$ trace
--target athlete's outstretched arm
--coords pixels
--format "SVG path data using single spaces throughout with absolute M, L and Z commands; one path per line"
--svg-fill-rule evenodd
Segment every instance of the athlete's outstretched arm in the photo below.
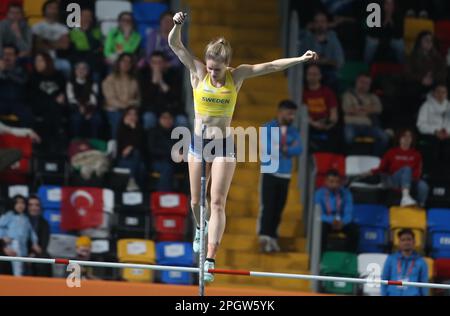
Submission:
M 312 60 L 318 60 L 318 54 L 312 51 L 307 51 L 304 55 L 300 57 L 279 59 L 274 61 L 265 63 L 252 65 L 244 64 L 239 66 L 234 70 L 233 75 L 236 82 L 243 81 L 246 79 L 258 76 L 260 76 L 275 72 L 282 71 L 290 67 L 294 66 L 298 64 Z
M 205 66 L 199 61 L 194 58 L 186 48 L 183 44 L 181 40 L 181 28 L 185 21 L 186 13 L 179 12 L 174 15 L 173 19 L 175 24 L 168 37 L 168 42 L 170 47 L 178 57 L 183 64 L 190 70 L 191 74 L 195 74 L 198 78 L 202 78 L 202 74 L 204 71 Z

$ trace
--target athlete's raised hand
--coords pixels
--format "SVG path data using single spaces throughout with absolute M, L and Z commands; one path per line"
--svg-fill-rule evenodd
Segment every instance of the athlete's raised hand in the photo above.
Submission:
M 305 62 L 308 61 L 315 61 L 319 59 L 317 58 L 319 58 L 317 53 L 313 51 L 309 50 L 302 56 L 302 57 Z
M 174 23 L 178 25 L 183 25 L 186 19 L 187 15 L 188 14 L 181 12 L 179 12 L 175 14 L 173 18 Z

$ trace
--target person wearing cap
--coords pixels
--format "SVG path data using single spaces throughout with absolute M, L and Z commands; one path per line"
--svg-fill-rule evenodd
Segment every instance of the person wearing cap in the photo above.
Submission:
M 76 242 L 76 246 L 77 260 L 84 261 L 89 261 L 91 256 L 91 252 L 92 242 L 91 238 L 87 236 L 79 236 Z M 99 279 L 98 277 L 94 276 L 92 267 L 88 267 L 82 266 L 81 269 L 81 279 L 95 280 Z

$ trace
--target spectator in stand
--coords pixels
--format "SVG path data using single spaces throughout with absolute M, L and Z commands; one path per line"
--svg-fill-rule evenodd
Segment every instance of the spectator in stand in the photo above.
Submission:
M 358 239 L 358 227 L 352 222 L 353 218 L 353 200 L 351 192 L 343 186 L 341 177 L 338 171 L 331 168 L 326 174 L 325 185 L 316 191 L 314 199 L 315 205 L 321 208 L 322 214 L 322 251 L 326 251 L 328 237 L 330 233 L 344 233 L 346 236 L 348 251 L 356 252 Z
M 44 21 L 37 23 L 32 28 L 32 32 L 35 37 L 35 52 L 46 52 L 53 58 L 54 62 L 55 68 L 63 73 L 68 79 L 70 76 L 71 66 L 68 59 L 69 55 L 70 41 L 68 28 L 64 24 L 60 23 L 59 8 L 59 0 L 49 0 L 44 3 L 42 11 L 44 17 Z
M 119 127 L 117 135 L 117 150 L 118 154 L 117 161 L 117 167 L 126 168 L 130 169 L 131 179 L 128 187 L 128 191 L 141 190 L 145 189 L 146 172 L 144 162 L 144 132 L 140 124 L 138 109 L 132 105 L 126 109 Z
M 88 64 L 84 62 L 78 62 L 74 67 L 74 71 L 71 79 L 68 83 L 66 89 L 67 98 L 68 102 L 71 107 L 71 131 L 72 137 L 93 138 L 99 138 L 102 127 L 102 118 L 99 112 L 98 105 L 98 86 L 92 79 L 90 72 L 90 68 Z M 89 126 L 89 130 L 84 132 L 82 127 L 87 124 Z
M 369 172 L 367 175 L 381 174 L 385 177 L 384 181 L 388 187 L 402 190 L 401 206 L 411 206 L 418 205 L 424 207 L 427 199 L 429 188 L 427 184 L 421 179 L 422 167 L 422 156 L 420 152 L 415 149 L 416 138 L 414 132 L 409 129 L 398 131 L 396 139 L 396 146 L 385 153 L 379 167 Z M 411 190 L 414 185 L 416 187 L 418 203 L 411 196 Z
M 169 111 L 175 115 L 175 126 L 188 126 L 188 121 L 186 116 L 183 112 L 181 98 L 181 81 L 176 74 L 168 68 L 166 57 L 162 52 L 155 51 L 152 54 L 146 67 L 140 71 L 139 81 L 141 100 L 141 107 L 143 115 L 143 127 L 147 130 L 156 126 L 157 122 L 157 118 L 162 112 Z
M 382 5 L 383 7 L 381 21 L 382 27 L 377 27 L 367 28 L 367 32 L 364 58 L 366 63 L 370 64 L 376 61 L 394 61 L 398 63 L 404 63 L 405 57 L 405 47 L 403 39 L 403 17 L 397 7 L 396 0 L 385 0 Z
M 431 32 L 427 31 L 422 31 L 417 38 L 412 53 L 407 62 L 406 75 L 408 79 L 412 82 L 411 90 L 416 93 L 424 94 L 428 92 L 435 83 L 442 82 L 446 82 L 447 74 L 447 70 L 445 60 L 440 54 L 436 46 L 436 42 Z
M 278 241 L 278 231 L 289 190 L 290 179 L 292 174 L 293 158 L 299 157 L 302 151 L 302 146 L 300 136 L 298 130 L 293 125 L 296 115 L 298 107 L 295 103 L 289 100 L 283 100 L 278 106 L 277 118 L 265 124 L 264 127 L 268 129 L 261 142 L 261 149 L 263 153 L 268 154 L 271 159 L 261 165 L 265 167 L 271 165 L 273 161 L 277 161 L 278 165 L 276 170 L 272 170 L 272 173 L 265 173 L 261 169 L 260 200 L 260 215 L 258 221 L 258 230 L 260 251 L 268 253 L 281 251 Z M 278 139 L 272 144 L 272 136 L 271 132 L 272 128 L 276 128 L 280 131 Z
M 21 159 L 21 151 L 18 149 L 4 149 L 0 148 L 0 172 L 4 170 L 13 164 Z M 18 128 L 10 127 L 0 122 L 0 134 L 11 134 L 15 136 L 24 137 L 28 136 L 35 142 L 40 144 L 41 140 L 40 138 L 33 130 L 25 128 Z
M 53 61 L 49 54 L 45 53 L 40 53 L 35 56 L 34 63 L 34 69 L 29 82 L 29 86 L 27 89 L 28 104 L 30 105 L 38 131 L 42 137 L 44 148 L 49 148 L 57 151 L 57 143 L 65 132 L 62 121 L 65 104 L 65 79 L 63 75 L 55 69 Z
M 26 212 L 26 199 L 22 196 L 18 195 L 13 198 L 13 210 L 9 211 L 0 217 L 0 236 L 6 244 L 8 248 L 12 249 L 18 256 L 26 257 L 29 253 L 28 243 L 31 238 L 32 245 L 31 249 L 37 253 L 43 252 L 38 243 L 38 237 L 34 231 Z M 16 262 L 18 261 L 12 263 L 12 268 L 14 276 L 22 276 L 24 273 L 24 266 L 23 262 Z
M 105 97 L 105 108 L 108 120 L 111 130 L 111 138 L 116 138 L 117 134 L 117 130 L 121 119 L 123 110 L 130 106 L 138 106 L 140 101 L 138 81 L 135 79 L 134 72 L 133 56 L 127 53 L 122 53 L 116 61 L 113 72 L 103 81 L 102 86 L 103 93 Z
M 447 164 L 450 160 L 450 103 L 448 99 L 448 92 L 447 87 L 443 84 L 437 84 L 429 95 L 426 101 L 422 106 L 419 112 L 417 123 L 417 128 L 421 134 L 421 138 L 425 144 L 422 152 L 425 152 L 424 161 L 425 169 L 428 170 L 433 164 L 437 163 Z
M 76 248 L 77 256 L 76 260 L 87 261 L 91 261 L 92 242 L 90 237 L 86 236 L 79 236 L 76 242 Z M 81 270 L 81 277 L 82 279 L 93 280 L 98 280 L 99 278 L 95 276 L 94 276 L 92 267 L 82 267 Z
M 310 147 L 314 151 L 319 151 L 338 152 L 340 137 L 340 132 L 337 125 L 338 121 L 338 105 L 336 97 L 333 91 L 326 86 L 322 85 L 321 81 L 322 77 L 320 68 L 316 65 L 310 65 L 306 71 L 306 84 L 303 96 L 303 102 L 307 105 L 309 114 Z
M 29 255 L 31 257 L 44 258 L 48 258 L 50 257 L 47 251 L 47 249 L 50 237 L 50 228 L 48 223 L 46 219 L 42 216 L 41 203 L 39 197 L 34 195 L 29 197 L 28 202 L 28 213 L 30 222 L 32 227 L 38 238 L 38 243 L 41 251 L 38 252 L 32 248 Z M 50 265 L 38 264 L 30 264 L 28 274 L 34 276 L 52 277 L 52 270 Z
M 151 160 L 151 169 L 160 174 L 160 176 L 156 186 L 157 191 L 168 192 L 173 191 L 174 177 L 175 174 L 180 165 L 177 165 L 172 158 L 172 149 L 178 140 L 171 138 L 171 133 L 175 127 L 174 122 L 174 118 L 170 112 L 166 111 L 160 114 L 158 125 L 148 131 L 147 144 L 147 151 Z
M 151 31 L 148 35 L 147 43 L 146 48 L 146 58 L 148 61 L 152 57 L 154 52 L 162 52 L 167 58 L 168 63 L 170 67 L 178 68 L 182 65 L 178 57 L 174 54 L 173 50 L 169 47 L 168 40 L 168 36 L 170 32 L 173 27 L 173 18 L 174 14 L 170 11 L 167 11 L 160 16 L 160 20 L 159 29 L 155 29 Z
M 329 29 L 329 23 L 328 16 L 323 12 L 319 12 L 315 14 L 312 30 L 306 32 L 300 54 L 310 49 L 317 52 L 320 58 L 318 59 L 317 63 L 320 67 L 324 80 L 324 84 L 332 88 L 337 92 L 339 83 L 338 81 L 337 74 L 338 69 L 344 65 L 345 60 L 343 48 L 335 32 Z
M 17 116 L 21 125 L 29 127 L 32 123 L 32 115 L 25 103 L 24 97 L 26 84 L 28 77 L 26 70 L 17 63 L 17 54 L 18 52 L 16 47 L 9 45 L 4 45 L 2 51 L 2 56 L 0 56 L 0 115 L 13 115 Z
M 418 253 L 414 251 L 415 241 L 415 237 L 414 232 L 410 229 L 406 228 L 399 231 L 397 235 L 399 239 L 399 250 L 396 252 L 388 256 L 383 268 L 381 279 L 386 280 L 413 282 L 419 282 L 424 283 L 428 282 L 428 267 L 425 261 Z M 428 289 L 410 286 L 395 286 L 381 285 L 381 290 L 382 296 L 428 296 Z
M 356 137 L 373 137 L 375 141 L 373 150 L 373 154 L 379 156 L 383 154 L 388 144 L 389 140 L 388 136 L 379 125 L 379 117 L 382 111 L 382 105 L 378 96 L 370 92 L 371 84 L 371 75 L 363 73 L 357 77 L 355 87 L 347 92 L 343 95 L 342 104 L 344 115 L 344 132 L 346 144 L 351 147 Z
M 137 32 L 133 16 L 131 12 L 123 12 L 119 14 L 118 20 L 119 26 L 109 31 L 107 38 L 105 43 L 104 54 L 109 64 L 114 64 L 119 56 L 124 53 L 132 54 L 136 54 L 138 52 L 141 40 L 141 35 Z
M 81 60 L 86 61 L 92 70 L 92 74 L 96 82 L 104 71 L 103 66 L 104 62 L 102 42 L 103 38 L 100 28 L 96 25 L 93 11 L 89 8 L 84 8 L 81 10 L 80 21 L 80 28 L 73 28 L 70 32 L 70 38 L 72 45 L 72 54 L 71 58 L 73 63 Z
M 24 17 L 24 13 L 21 5 L 13 3 L 8 6 L 7 18 L 0 22 L 0 51 L 3 51 L 3 47 L 7 45 L 13 46 L 17 47 L 18 51 L 18 57 L 21 58 L 30 56 L 32 47 L 32 35 L 31 30 L 28 25 Z

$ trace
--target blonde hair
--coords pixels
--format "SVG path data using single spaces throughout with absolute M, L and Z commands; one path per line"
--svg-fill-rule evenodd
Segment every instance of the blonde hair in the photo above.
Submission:
M 230 44 L 225 38 L 221 37 L 211 41 L 207 46 L 205 52 L 205 60 L 211 59 L 218 62 L 222 62 L 228 65 L 230 64 L 232 55 L 232 49 Z

